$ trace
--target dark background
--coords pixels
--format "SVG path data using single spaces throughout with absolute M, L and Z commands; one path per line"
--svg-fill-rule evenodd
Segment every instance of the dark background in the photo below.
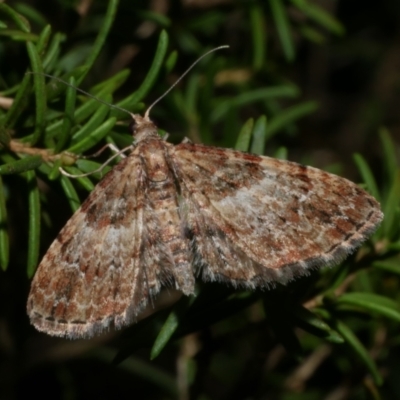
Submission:
M 79 87 L 87 90 L 125 68 L 132 70 L 129 77 L 114 95 L 113 102 L 117 102 L 137 90 L 147 75 L 155 54 L 161 30 L 165 29 L 169 37 L 167 57 L 176 50 L 177 61 L 171 69 L 164 65 L 155 83 L 143 100 L 142 110 L 161 94 L 205 51 L 223 44 L 231 46 L 204 60 L 164 99 L 153 108 L 152 117 L 160 128 L 170 133 L 170 141 L 178 142 L 187 135 L 194 141 L 232 148 L 245 121 L 266 114 L 268 123 L 281 118 L 281 127 L 269 135 L 266 147 L 256 149 L 258 153 L 283 156 L 286 148 L 288 159 L 327 169 L 360 183 L 363 179 L 352 158 L 354 152 L 361 153 L 370 165 L 379 188 L 389 190 L 384 164 L 387 155 L 382 148 L 381 132 L 389 133 L 393 141 L 392 151 L 398 155 L 399 124 L 400 42 L 400 4 L 397 0 L 374 1 L 310 1 L 337 21 L 336 28 L 308 15 L 293 1 L 212 1 L 133 1 L 121 0 L 111 29 L 94 64 Z M 149 350 L 164 322 L 178 294 L 167 294 L 145 315 L 162 312 L 122 332 L 113 332 L 92 340 L 75 341 L 53 338 L 37 332 L 30 325 L 24 309 L 30 283 L 26 271 L 29 186 L 20 175 L 8 175 L 3 178 L 7 203 L 10 261 L 7 271 L 0 273 L 0 388 L 4 398 L 99 399 L 151 398 L 164 399 L 288 399 L 298 400 L 383 399 L 400 397 L 398 321 L 355 309 L 332 313 L 324 320 L 337 330 L 339 321 L 345 321 L 376 364 L 385 382 L 378 387 L 365 360 L 361 360 L 351 343 L 335 344 L 290 319 L 295 305 L 314 301 L 334 287 L 339 270 L 312 275 L 274 293 L 262 292 L 255 294 L 235 291 L 222 285 L 208 285 L 202 288 L 206 295 L 204 313 L 197 321 L 185 321 L 177 335 L 153 362 L 149 360 Z M 54 1 L 5 2 L 30 20 L 31 32 L 39 34 L 47 23 L 51 25 L 52 33 L 61 32 L 65 34 L 56 65 L 49 73 L 60 76 L 82 64 L 88 57 L 104 18 L 108 1 Z M 40 248 L 41 257 L 71 214 L 68 201 L 58 182 L 38 172 L 43 218 Z M 30 65 L 24 41 L 3 33 L 0 37 L 0 93 L 18 85 Z M 399 275 L 395 273 L 385 275 L 370 268 L 372 261 L 359 266 L 355 255 L 344 271 L 356 273 L 356 279 L 344 290 L 377 293 L 398 302 Z M 33 95 L 22 117 L 9 132 L 12 138 L 22 138 L 32 130 L 29 122 L 36 110 Z M 295 89 L 296 95 L 266 98 L 251 98 L 256 91 L 284 84 Z M 280 21 L 273 9 L 280 5 L 289 24 L 289 45 L 285 48 Z M 286 316 L 299 342 L 291 343 L 293 337 L 280 329 Z M 390 237 L 380 237 L 381 249 L 389 242 L 399 243 L 393 231 Z M 292 118 L 285 111 L 302 104 L 306 107 Z M 63 98 L 55 99 L 50 107 L 62 111 Z M 122 354 L 123 363 L 112 363 L 116 354 Z M 77 189 L 82 200 L 88 193 L 78 185 Z M 398 250 L 394 245 L 389 255 L 396 260 Z M 125 123 L 117 128 L 119 134 L 128 131 Z M 3 164 L 8 149 L 0 149 Z M 38 141 L 35 147 L 45 147 L 47 143 Z M 0 19 L 8 22 L 6 15 L 0 11 Z M 217 308 L 222 299 L 226 307 Z M 398 197 L 394 208 L 398 213 Z M 18 29 L 9 22 L 9 29 Z

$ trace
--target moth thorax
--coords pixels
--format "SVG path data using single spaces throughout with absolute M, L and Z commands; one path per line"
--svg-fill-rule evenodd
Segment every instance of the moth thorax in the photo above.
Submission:
M 159 137 L 155 124 L 150 120 L 139 115 L 134 114 L 136 115 L 132 115 L 133 119 L 129 127 L 132 134 L 136 140 L 136 142 L 152 137 Z

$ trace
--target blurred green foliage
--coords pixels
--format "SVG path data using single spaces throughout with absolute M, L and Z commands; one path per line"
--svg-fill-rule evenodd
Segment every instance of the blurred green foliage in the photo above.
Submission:
M 198 1 L 56 1 L 0 2 L 0 266 L 0 388 L 5 398 L 102 399 L 154 398 L 171 399 L 383 399 L 400 397 L 399 328 L 400 239 L 399 224 L 400 175 L 398 163 L 398 52 L 400 5 L 394 0 L 386 0 L 382 3 L 308 0 Z M 199 285 L 197 296 L 179 298 L 167 293 L 138 323 L 120 332 L 113 332 L 89 341 L 73 341 L 51 338 L 32 329 L 24 310 L 30 280 L 41 257 L 67 219 L 102 176 L 97 173 L 74 180 L 58 174 L 60 165 L 72 174 L 95 171 L 108 156 L 104 154 L 90 161 L 72 155 L 92 154 L 108 142 L 123 148 L 132 142 L 127 126 L 127 115 L 85 96 L 57 80 L 44 77 L 43 71 L 90 92 L 102 100 L 140 113 L 169 87 L 194 60 L 211 48 L 224 44 L 231 46 L 202 60 L 178 86 L 151 111 L 162 133 L 168 132 L 173 143 L 187 136 L 193 141 L 293 159 L 359 180 L 381 203 L 386 219 L 370 241 L 338 267 L 320 271 L 275 290 L 248 292 L 217 284 Z

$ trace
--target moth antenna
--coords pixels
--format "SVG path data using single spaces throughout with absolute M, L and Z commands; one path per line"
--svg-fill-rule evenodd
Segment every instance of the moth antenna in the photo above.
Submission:
M 113 154 L 117 153 L 120 155 L 125 157 L 125 155 L 121 154 L 121 151 L 119 148 L 112 143 L 108 143 L 101 148 L 101 149 L 94 153 L 89 155 L 83 156 L 81 157 L 85 159 L 95 158 L 102 154 L 106 149 L 109 149 L 115 153 Z M 122 152 L 126 152 L 124 151 L 128 148 L 124 148 L 122 151 Z
M 101 103 L 106 105 L 112 108 L 126 113 L 133 117 L 133 114 L 128 110 L 118 106 L 111 104 L 92 94 L 71 84 L 64 80 L 55 76 L 46 73 L 29 71 L 25 74 L 36 74 L 51 78 L 68 86 L 73 88 L 77 91 L 87 96 L 96 100 Z M 192 69 L 196 65 L 205 57 L 211 53 L 225 48 L 229 48 L 229 45 L 223 45 L 210 50 L 198 58 L 172 85 L 167 91 L 153 102 L 147 109 L 144 116 L 145 119 L 149 119 L 149 114 L 150 110 L 174 88 Z
M 130 111 L 121 107 L 111 104 L 88 92 L 73 85 L 62 79 L 52 75 L 44 73 L 38 72 L 28 72 L 25 74 L 36 74 L 51 78 L 68 86 L 73 88 L 77 91 L 85 95 L 98 101 L 99 102 L 108 106 L 111 108 L 127 113 L 132 117 L 133 115 Z
M 154 101 L 147 109 L 144 115 L 144 117 L 147 121 L 149 118 L 149 114 L 151 109 L 173 89 L 174 89 L 177 84 L 191 71 L 193 67 L 199 63 L 202 59 L 211 53 L 212 53 L 221 49 L 229 48 L 229 45 L 223 45 L 218 47 L 217 47 L 210 50 L 201 56 L 183 73 L 172 85 L 168 90 Z

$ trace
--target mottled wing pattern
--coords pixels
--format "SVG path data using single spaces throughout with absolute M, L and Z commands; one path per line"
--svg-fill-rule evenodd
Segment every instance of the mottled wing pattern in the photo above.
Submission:
M 206 280 L 219 280 L 246 287 L 267 286 L 276 282 L 285 283 L 298 276 L 305 275 L 310 268 L 338 263 L 362 243 L 376 228 L 383 216 L 376 200 L 352 182 L 317 169 L 286 161 L 228 150 L 187 143 L 170 148 L 171 162 L 180 185 L 183 208 L 192 239 L 192 247 L 200 264 L 202 277 Z
M 74 338 L 91 336 L 113 325 L 118 328 L 131 322 L 163 285 L 170 284 L 187 295 L 194 293 L 196 271 L 205 280 L 218 280 L 249 288 L 261 287 L 285 282 L 307 273 L 310 268 L 337 263 L 361 244 L 376 228 L 383 216 L 376 200 L 350 181 L 313 168 L 285 161 L 228 150 L 187 143 L 174 146 L 160 139 L 155 126 L 148 118 L 133 115 L 136 125 L 134 129 L 135 146 L 131 154 L 116 166 L 97 186 L 82 206 L 67 223 L 44 257 L 33 279 L 27 307 L 31 322 L 40 330 L 52 335 Z
M 27 306 L 30 319 L 37 329 L 58 336 L 74 337 L 92 336 L 113 324 L 117 327 L 127 324 L 142 310 L 149 298 L 159 290 L 158 278 L 159 264 L 150 265 L 152 258 L 145 254 L 146 232 L 146 224 L 151 223 L 151 215 L 146 204 L 145 178 L 140 156 L 134 151 L 130 156 L 119 163 L 98 185 L 81 207 L 67 223 L 51 246 L 41 263 L 33 280 Z

